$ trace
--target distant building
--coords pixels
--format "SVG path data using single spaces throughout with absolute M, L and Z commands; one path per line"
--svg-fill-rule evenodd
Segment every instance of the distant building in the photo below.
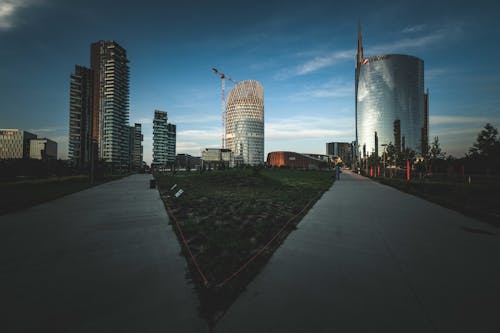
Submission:
M 269 166 L 280 167 L 285 167 L 303 169 L 318 169 L 325 168 L 329 166 L 329 158 L 327 155 L 313 154 L 305 154 L 293 152 L 285 151 L 277 151 L 268 153 L 267 158 L 267 163 Z
M 42 160 L 53 159 L 57 159 L 57 143 L 49 139 L 45 138 L 37 138 L 35 139 L 30 139 L 29 141 L 30 149 L 30 153 L 29 158 L 34 159 Z
M 176 125 L 168 123 L 168 115 L 166 111 L 154 110 L 153 129 L 153 156 L 152 167 L 160 167 L 175 164 L 176 148 Z
M 192 156 L 189 154 L 177 154 L 176 159 L 176 165 L 178 169 L 188 169 L 190 170 L 195 169 L 199 169 L 201 166 L 201 157 L 196 157 Z
M 129 126 L 129 146 L 130 166 L 131 170 L 138 170 L 142 168 L 143 156 L 143 150 L 142 141 L 143 143 L 142 125 L 139 123 L 135 123 L 134 126 Z
M 258 81 L 248 80 L 239 83 L 231 90 L 227 98 L 226 113 L 226 148 L 233 152 L 235 164 L 256 165 L 264 164 L 264 99 L 262 86 Z
M 167 149 L 167 163 L 170 164 L 175 164 L 176 152 L 176 125 L 169 123 L 167 125 L 168 140 Z
M 202 165 L 209 168 L 214 167 L 214 168 L 224 166 L 228 168 L 233 160 L 233 155 L 231 149 L 210 148 L 206 148 L 202 152 L 201 161 L 202 159 Z
M 38 137 L 34 134 L 23 130 L 17 129 L 0 129 L 0 159 L 28 159 L 30 156 L 30 140 Z
M 352 161 L 353 153 L 353 148 L 352 143 L 344 142 L 329 142 L 331 143 L 326 143 L 326 154 L 329 155 L 338 157 L 342 160 L 345 165 L 350 165 Z
M 91 158 L 92 136 L 92 95 L 93 91 L 92 86 L 93 75 L 91 70 L 85 67 L 76 65 L 75 72 L 71 74 L 70 91 L 69 135 L 68 154 L 68 158 L 75 167 L 80 168 L 84 168 L 88 166 Z

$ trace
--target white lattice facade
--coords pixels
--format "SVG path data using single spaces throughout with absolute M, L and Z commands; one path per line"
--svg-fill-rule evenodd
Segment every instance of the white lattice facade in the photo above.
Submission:
M 247 80 L 239 83 L 231 90 L 227 98 L 226 113 L 226 148 L 231 149 L 236 163 L 251 165 L 259 165 L 264 163 L 264 101 L 262 85 L 256 81 L 252 80 Z

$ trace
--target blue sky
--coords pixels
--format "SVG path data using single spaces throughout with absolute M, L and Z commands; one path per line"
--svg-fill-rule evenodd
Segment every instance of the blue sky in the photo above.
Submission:
M 100 39 L 115 40 L 127 49 L 131 71 L 130 122 L 142 122 L 144 130 L 144 159 L 150 164 L 152 140 L 152 116 L 155 109 L 168 111 L 170 121 L 177 124 L 177 152 L 199 155 L 202 147 L 219 147 L 221 134 L 220 80 L 210 69 L 216 67 L 238 81 L 253 79 L 263 83 L 265 98 L 265 151 L 287 150 L 324 154 L 326 141 L 354 141 L 354 71 L 357 17 L 361 18 L 365 56 L 387 53 L 403 53 L 423 58 L 425 65 L 425 87 L 430 89 L 430 136 L 439 136 L 444 151 L 458 157 L 463 156 L 487 121 L 500 128 L 500 71 L 497 66 L 500 3 L 496 1 L 475 1 L 466 8 L 451 1 L 235 1 L 140 1 L 124 1 L 0 0 L 0 128 L 22 128 L 53 139 L 59 143 L 59 156 L 64 159 L 67 154 L 69 103 L 69 76 L 76 64 L 89 66 L 89 44 Z

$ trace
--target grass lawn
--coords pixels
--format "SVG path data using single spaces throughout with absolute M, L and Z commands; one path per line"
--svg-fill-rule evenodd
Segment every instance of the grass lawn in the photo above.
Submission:
M 67 195 L 105 182 L 123 177 L 123 175 L 115 175 L 106 178 L 100 181 L 96 181 L 94 185 L 89 185 L 88 176 L 84 175 L 76 175 L 78 176 L 54 177 L 43 179 L 34 179 L 0 183 L 0 215 L 22 209 Z
M 478 181 L 473 175 L 471 185 L 464 179 L 460 181 L 428 180 L 420 180 L 416 179 L 409 181 L 393 178 L 375 178 L 382 183 L 391 186 L 408 193 L 418 196 L 430 201 L 457 211 L 469 216 L 477 218 L 496 226 L 500 228 L 500 207 L 499 203 L 500 193 L 500 179 L 497 177 L 483 177 Z
M 227 294 L 227 290 L 237 291 L 242 289 L 258 272 L 282 241 L 301 219 L 313 204 L 333 183 L 333 171 L 308 171 L 285 169 L 230 169 L 201 173 L 178 173 L 174 175 L 156 175 L 164 202 L 179 224 L 192 252 L 209 282 L 209 288 L 205 288 L 199 274 L 188 258 L 192 271 L 192 276 L 200 289 L 210 294 L 202 300 L 202 306 L 208 311 L 225 307 L 227 299 L 216 298 L 215 294 Z M 254 255 L 290 220 L 292 221 L 279 238 L 240 274 L 223 286 L 219 285 Z M 173 194 L 180 188 L 185 191 L 178 199 Z M 208 318 L 212 314 L 203 314 Z M 176 184 L 176 189 L 170 189 Z

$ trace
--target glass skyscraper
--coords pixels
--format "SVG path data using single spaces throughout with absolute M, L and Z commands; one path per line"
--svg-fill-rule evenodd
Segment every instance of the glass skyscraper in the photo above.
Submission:
M 379 155 L 383 153 L 382 145 L 393 143 L 398 151 L 409 148 L 422 155 L 422 147 L 427 145 L 428 125 L 427 116 L 427 96 L 424 92 L 424 64 L 422 60 L 413 56 L 396 54 L 382 55 L 364 58 L 361 43 L 361 36 L 359 32 L 358 37 L 358 53 L 356 67 L 356 133 L 358 156 L 364 158 L 375 153 Z
M 358 147 L 364 147 L 368 155 L 377 151 L 381 154 L 382 150 L 375 146 L 375 132 L 377 135 L 379 144 L 396 143 L 401 137 L 401 143 L 405 142 L 405 148 L 410 148 L 416 151 L 421 152 L 421 137 L 424 124 L 424 114 L 423 61 L 415 57 L 406 55 L 383 55 L 364 59 L 360 69 L 357 98 L 357 117 Z
M 252 80 L 247 80 L 239 83 L 231 90 L 227 98 L 226 113 L 226 148 L 231 149 L 234 158 L 235 164 L 259 165 L 264 163 L 264 99 L 262 86 L 259 82 Z

